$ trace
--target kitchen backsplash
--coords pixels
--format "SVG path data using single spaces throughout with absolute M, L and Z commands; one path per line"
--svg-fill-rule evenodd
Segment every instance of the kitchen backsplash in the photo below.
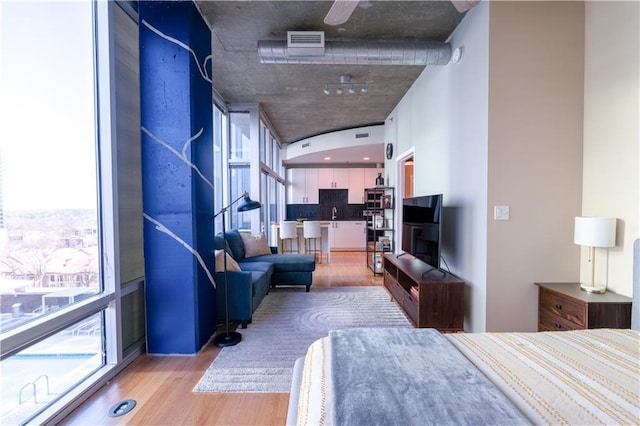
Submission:
M 364 204 L 348 204 L 348 189 L 319 189 L 319 204 L 314 205 L 306 204 L 288 204 L 286 207 L 286 220 L 294 220 L 302 218 L 313 220 L 321 220 L 325 221 L 332 220 L 334 206 L 336 209 L 336 216 L 335 220 L 359 220 L 363 219 Z

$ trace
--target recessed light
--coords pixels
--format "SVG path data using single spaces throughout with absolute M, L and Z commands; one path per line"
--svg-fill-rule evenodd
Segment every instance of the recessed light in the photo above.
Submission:
M 324 160 L 331 160 L 331 157 L 324 157 Z
M 368 161 L 370 160 L 370 157 L 364 157 L 363 160 Z

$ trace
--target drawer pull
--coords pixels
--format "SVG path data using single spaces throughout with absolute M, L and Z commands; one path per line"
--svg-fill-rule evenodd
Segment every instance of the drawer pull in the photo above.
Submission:
M 556 323 L 554 324 L 555 328 L 560 329 L 562 328 L 562 325 L 560 323 Z
M 561 304 L 557 304 L 555 305 L 556 309 L 560 310 L 562 309 L 562 305 Z

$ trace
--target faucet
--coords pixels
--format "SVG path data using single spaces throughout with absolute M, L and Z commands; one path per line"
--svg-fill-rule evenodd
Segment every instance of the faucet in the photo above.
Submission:
M 332 220 L 336 220 L 337 216 L 337 208 L 334 206 L 332 209 Z

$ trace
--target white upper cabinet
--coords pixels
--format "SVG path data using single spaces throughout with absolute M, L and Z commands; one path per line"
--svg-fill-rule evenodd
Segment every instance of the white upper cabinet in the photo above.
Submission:
M 371 188 L 375 186 L 376 186 L 376 179 L 379 173 L 384 172 L 384 169 L 370 168 L 366 168 L 368 169 L 364 169 L 364 188 Z
M 287 174 L 288 204 L 318 204 L 319 202 L 318 182 L 319 176 L 318 169 L 312 168 L 307 169 L 288 169 Z
M 318 170 L 318 185 L 319 189 L 333 189 L 333 169 L 322 168 Z
M 320 168 L 319 171 L 319 189 L 345 189 L 349 188 L 349 169 L 345 168 Z
M 364 204 L 365 173 L 364 175 L 365 169 L 361 168 L 350 168 L 349 171 L 349 180 L 348 203 L 351 204 Z
M 287 170 L 287 202 L 290 204 L 319 204 L 319 189 L 348 189 L 348 204 L 364 204 L 364 190 L 375 186 L 375 182 L 379 172 L 378 169 L 372 168 L 296 168 Z

